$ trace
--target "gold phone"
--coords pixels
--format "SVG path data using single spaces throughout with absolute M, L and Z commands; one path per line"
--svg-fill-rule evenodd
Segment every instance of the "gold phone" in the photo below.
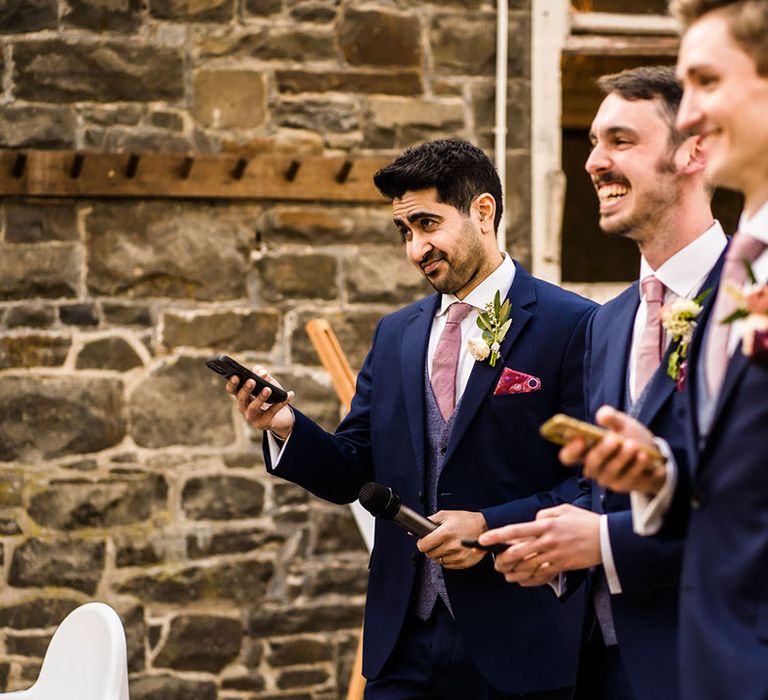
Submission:
M 556 414 L 540 426 L 540 433 L 546 439 L 557 444 L 562 445 L 578 437 L 583 439 L 588 447 L 592 447 L 606 436 L 609 431 L 602 427 L 579 420 L 563 414 Z M 641 445 L 641 449 L 647 452 L 653 463 L 662 464 L 666 461 L 664 457 L 656 448 L 648 448 Z

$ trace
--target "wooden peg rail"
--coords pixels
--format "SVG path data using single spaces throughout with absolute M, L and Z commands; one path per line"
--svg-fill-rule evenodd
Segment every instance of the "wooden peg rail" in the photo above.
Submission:
M 218 154 L 112 153 L 78 151 L 0 150 L 0 196 L 75 197 L 201 198 L 240 199 L 314 200 L 382 203 L 383 199 L 373 184 L 372 175 L 392 159 L 387 157 L 361 156 L 322 156 Z

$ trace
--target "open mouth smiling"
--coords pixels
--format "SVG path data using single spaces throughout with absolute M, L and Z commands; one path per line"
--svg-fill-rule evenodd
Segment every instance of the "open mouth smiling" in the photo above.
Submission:
M 598 198 L 600 203 L 601 209 L 616 205 L 629 191 L 629 186 L 625 184 L 617 182 L 610 182 L 606 183 L 595 183 Z

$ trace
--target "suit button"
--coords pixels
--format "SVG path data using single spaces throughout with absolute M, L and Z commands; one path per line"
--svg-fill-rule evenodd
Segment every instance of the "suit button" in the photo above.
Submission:
M 691 498 L 690 505 L 692 510 L 699 510 L 702 505 L 702 500 L 700 496 L 695 495 Z

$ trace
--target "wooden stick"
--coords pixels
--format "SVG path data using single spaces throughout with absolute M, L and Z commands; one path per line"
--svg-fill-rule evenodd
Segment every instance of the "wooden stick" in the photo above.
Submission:
M 306 324 L 305 329 L 324 367 L 328 371 L 335 391 L 345 411 L 348 411 L 355 392 L 355 376 L 347 359 L 329 323 L 324 319 L 313 319 Z
M 361 627 L 357 648 L 350 679 L 346 700 L 362 700 L 365 688 L 366 680 L 362 673 L 363 628 Z
M 306 324 L 305 329 L 321 362 L 331 378 L 334 389 L 343 407 L 344 411 L 348 411 L 355 392 L 355 377 L 350 365 L 329 323 L 324 319 L 313 319 Z M 362 700 L 366 681 L 362 673 L 362 659 L 363 629 L 361 628 L 354 662 L 351 674 L 346 700 Z

